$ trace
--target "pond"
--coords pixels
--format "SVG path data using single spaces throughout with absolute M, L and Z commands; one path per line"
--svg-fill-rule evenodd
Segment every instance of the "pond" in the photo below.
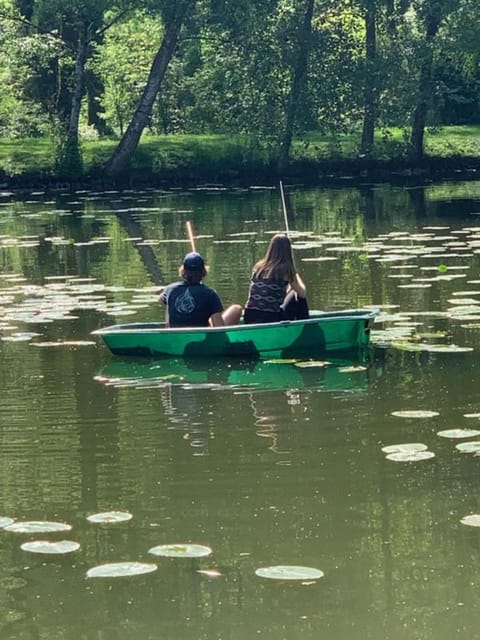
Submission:
M 210 267 L 207 282 L 217 289 L 225 303 L 245 303 L 251 266 L 264 253 L 269 237 L 284 224 L 278 189 L 260 188 L 226 190 L 211 186 L 188 191 L 88 191 L 20 194 L 0 193 L 0 382 L 3 397 L 0 408 L 0 630 L 2 638 L 225 640 L 402 639 L 443 640 L 474 637 L 479 617 L 480 501 L 478 491 L 480 436 L 480 182 L 405 187 L 378 185 L 307 189 L 285 184 L 297 267 L 306 281 L 311 309 L 380 308 L 369 351 L 310 362 L 181 361 L 128 359 L 113 356 L 91 331 L 110 324 L 163 319 L 158 297 L 160 287 L 175 279 L 183 256 L 190 248 L 185 222 L 192 222 L 197 247 Z

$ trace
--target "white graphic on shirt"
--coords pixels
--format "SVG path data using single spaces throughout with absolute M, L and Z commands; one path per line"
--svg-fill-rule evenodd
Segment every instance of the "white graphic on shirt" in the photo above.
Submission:
M 184 293 L 177 298 L 174 303 L 177 313 L 182 314 L 190 314 L 194 311 L 196 307 L 196 303 L 194 298 L 190 292 L 188 288 L 187 288 Z

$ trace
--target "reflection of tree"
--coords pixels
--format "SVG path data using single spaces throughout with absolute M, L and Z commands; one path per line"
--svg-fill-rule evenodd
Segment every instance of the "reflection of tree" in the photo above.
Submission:
M 423 187 L 419 187 L 408 189 L 408 193 L 409 197 L 410 205 L 417 219 L 421 220 L 429 216 L 426 208 L 425 187 L 421 186 Z
M 163 280 L 162 272 L 159 265 L 157 258 L 151 246 L 135 243 L 133 244 L 138 252 L 147 272 L 152 280 L 153 284 L 161 284 Z M 141 223 L 133 217 L 131 212 L 117 210 L 114 201 L 111 204 L 113 210 L 122 227 L 126 230 L 129 237 L 134 238 L 140 237 L 144 238 L 144 232 Z
M 80 425 L 79 431 L 78 472 L 79 490 L 83 508 L 88 511 L 96 511 L 102 504 L 108 489 L 102 483 L 100 468 L 98 460 L 108 441 L 108 450 L 112 460 L 120 456 L 120 435 L 117 420 L 108 420 L 98 429 L 98 416 L 115 416 L 118 410 L 117 403 L 119 398 L 110 390 L 99 393 L 95 383 L 92 379 L 92 361 L 94 357 L 98 357 L 98 353 L 92 353 L 88 366 L 82 365 L 81 354 L 75 354 L 75 368 L 76 374 L 72 382 L 72 390 L 76 416 Z M 118 487 L 122 486 L 119 464 L 113 462 L 109 481 L 114 488 L 113 493 L 116 499 L 120 500 L 120 496 L 115 495 Z M 98 369 L 98 363 L 95 363 L 94 370 Z M 95 402 L 90 401 L 95 396 Z

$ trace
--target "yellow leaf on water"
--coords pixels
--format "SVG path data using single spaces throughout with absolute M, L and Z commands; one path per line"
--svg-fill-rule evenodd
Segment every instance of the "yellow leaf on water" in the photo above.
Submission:
M 217 570 L 213 569 L 208 569 L 204 570 L 198 570 L 197 573 L 204 575 L 208 577 L 213 578 L 219 577 L 223 574 Z

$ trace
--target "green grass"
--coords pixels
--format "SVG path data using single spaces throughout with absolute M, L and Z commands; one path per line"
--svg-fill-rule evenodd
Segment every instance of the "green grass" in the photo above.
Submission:
M 263 148 L 245 137 L 222 135 L 174 135 L 170 136 L 143 136 L 132 163 L 132 175 L 147 175 L 152 178 L 177 176 L 197 179 L 212 179 L 245 173 L 252 175 L 269 173 L 275 165 L 275 159 L 267 147 Z M 53 140 L 37 139 L 0 139 L 0 174 L 7 180 L 11 178 L 22 178 L 49 177 L 53 179 Z M 330 162 L 340 162 L 348 166 L 349 162 L 358 162 L 357 153 L 359 142 L 359 133 L 323 135 L 313 132 L 293 142 L 291 155 L 292 163 L 300 165 L 323 165 Z M 449 126 L 425 131 L 425 152 L 428 157 L 439 159 L 480 157 L 480 126 Z M 406 156 L 407 140 L 402 129 L 393 128 L 377 132 L 375 149 L 371 159 L 381 162 L 401 161 Z M 82 146 L 86 175 L 99 175 L 98 170 L 108 158 L 117 144 L 117 140 L 84 140 Z
M 447 157 L 453 156 L 474 157 L 480 156 L 480 126 L 449 126 L 436 132 L 428 133 L 426 141 L 426 152 L 430 155 L 434 156 Z
M 480 126 L 446 126 L 439 128 L 428 128 L 425 133 L 425 156 L 438 158 L 463 157 L 480 157 Z M 342 159 L 351 160 L 357 157 L 360 140 L 360 134 L 356 133 L 332 135 L 321 135 L 317 133 L 311 133 L 303 137 L 303 141 L 294 141 L 292 157 L 302 159 L 317 160 Z M 375 138 L 375 148 L 371 158 L 381 160 L 394 160 L 405 156 L 407 151 L 408 133 L 406 138 L 404 129 L 392 127 L 377 132 Z

